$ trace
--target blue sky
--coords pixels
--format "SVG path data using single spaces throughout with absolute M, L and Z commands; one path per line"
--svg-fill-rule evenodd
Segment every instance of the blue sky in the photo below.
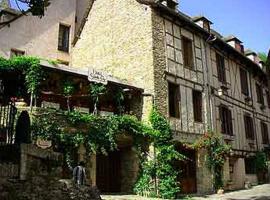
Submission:
M 210 19 L 214 23 L 212 27 L 219 32 L 224 36 L 232 34 L 238 37 L 244 44 L 245 48 L 250 48 L 257 52 L 268 52 L 270 45 L 270 0 L 179 0 L 179 10 L 191 16 L 204 15 Z M 13 6 L 15 6 L 14 1 L 15 0 L 11 0 Z
M 238 37 L 244 44 L 245 48 L 249 48 L 257 52 L 268 52 L 270 45 L 270 0 L 179 0 L 179 10 L 191 16 L 201 15 L 205 15 L 211 21 L 215 24 L 212 25 L 213 28 L 223 35 L 228 35 L 232 34 Z

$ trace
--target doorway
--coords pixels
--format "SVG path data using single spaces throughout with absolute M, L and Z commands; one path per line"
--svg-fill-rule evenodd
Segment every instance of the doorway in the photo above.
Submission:
M 97 156 L 96 163 L 96 182 L 97 186 L 101 192 L 108 193 L 117 193 L 121 192 L 121 151 L 116 151 L 112 152 L 109 152 L 107 156 L 102 154 L 98 154 Z

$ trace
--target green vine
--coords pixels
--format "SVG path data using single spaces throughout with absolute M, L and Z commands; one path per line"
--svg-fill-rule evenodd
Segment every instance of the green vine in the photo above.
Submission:
M 38 90 L 40 84 L 43 78 L 44 73 L 41 66 L 40 65 L 40 59 L 34 57 L 22 56 L 18 56 L 10 59 L 7 59 L 0 57 L 0 71 L 17 71 L 21 72 L 26 75 L 25 76 L 25 82 L 27 89 L 28 93 L 32 94 L 31 95 L 31 100 L 30 105 L 32 106 L 33 97 L 36 97 Z
M 208 167 L 213 173 L 213 184 L 215 191 L 222 188 L 223 186 L 223 172 L 222 174 L 224 164 L 226 160 L 226 158 L 230 151 L 231 147 L 223 142 L 222 136 L 211 131 L 210 131 L 206 133 L 197 141 L 196 140 L 195 144 L 192 146 L 198 149 L 206 149 L 207 153 L 207 163 Z
M 174 160 L 179 160 L 185 158 L 180 153 L 176 151 L 175 147 L 172 142 L 172 133 L 169 124 L 165 118 L 163 117 L 154 109 L 151 115 L 150 119 L 152 126 L 147 125 L 135 118 L 137 117 L 126 115 L 100 116 L 89 114 L 82 114 L 78 112 L 69 112 L 49 110 L 48 109 L 38 113 L 34 119 L 32 127 L 32 135 L 36 138 L 41 138 L 51 140 L 57 150 L 63 152 L 67 163 L 71 167 L 74 162 L 70 159 L 71 152 L 75 150 L 82 144 L 85 146 L 88 154 L 95 153 L 102 153 L 106 155 L 108 152 L 117 150 L 117 136 L 124 134 L 130 134 L 133 138 L 133 146 L 136 147 L 138 155 L 141 161 L 140 174 L 137 182 L 133 190 L 138 194 L 150 196 L 158 196 L 164 198 L 175 198 L 179 191 L 179 184 L 177 181 L 177 173 L 173 166 Z M 152 142 L 155 149 L 154 158 L 149 160 L 147 147 Z
M 167 199 L 174 199 L 180 191 L 180 184 L 177 179 L 178 173 L 174 168 L 174 162 L 177 160 L 182 160 L 186 158 L 176 150 L 175 146 L 172 142 L 173 135 L 168 122 L 156 109 L 153 109 L 150 116 L 150 121 L 154 130 L 153 138 L 154 154 L 154 159 L 149 161 L 146 156 L 142 160 L 141 169 L 141 173 L 139 178 L 134 189 L 134 191 L 138 194 L 146 196 L 152 196 L 161 197 Z
M 63 84 L 63 93 L 64 95 L 67 99 L 67 103 L 68 111 L 70 111 L 70 98 L 74 92 L 75 91 L 75 87 L 73 82 L 70 80 L 66 80 Z
M 267 161 L 268 163 L 267 154 L 265 152 L 261 151 L 260 151 L 256 153 L 255 160 L 256 164 L 255 162 L 256 170 L 258 172 L 263 172 L 267 170 L 268 168 Z
M 97 108 L 99 101 L 99 97 L 105 93 L 106 93 L 106 88 L 103 84 L 97 83 L 98 84 L 94 83 L 96 84 L 91 84 L 89 88 L 89 92 L 92 99 L 94 103 L 94 109 L 93 114 L 97 114 Z
M 118 90 L 116 92 L 114 97 L 117 105 L 117 109 L 119 114 L 121 115 L 124 111 L 124 102 L 125 98 L 124 96 L 124 92 L 122 88 L 118 88 Z

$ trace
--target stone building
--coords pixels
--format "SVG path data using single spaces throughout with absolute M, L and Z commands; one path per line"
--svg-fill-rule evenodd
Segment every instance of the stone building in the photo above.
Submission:
M 176 0 L 97 0 L 73 1 L 60 0 L 53 1 L 44 18 L 39 19 L 29 16 L 22 16 L 0 29 L 0 55 L 9 57 L 13 49 L 21 51 L 28 55 L 36 55 L 42 57 L 61 61 L 73 68 L 80 70 L 81 66 L 88 66 L 94 69 L 103 71 L 144 90 L 142 95 L 143 103 L 140 111 L 142 120 L 147 120 L 151 109 L 155 105 L 161 113 L 168 117 L 174 134 L 174 139 L 180 143 L 192 143 L 209 129 L 222 134 L 224 141 L 232 146 L 232 151 L 224 167 L 224 179 L 226 188 L 231 189 L 243 188 L 246 182 L 257 183 L 257 177 L 255 173 L 254 156 L 257 151 L 269 148 L 270 102 L 269 87 L 267 83 L 268 77 L 255 52 L 245 50 L 242 42 L 235 36 L 224 37 L 210 27 L 212 22 L 204 16 L 190 17 L 179 11 L 176 6 L 181 7 L 181 3 Z M 182 191 L 186 193 L 206 193 L 212 191 L 212 182 L 211 175 L 205 163 L 205 154 L 203 150 L 196 151 L 184 148 L 179 145 L 179 149 L 190 158 L 190 162 L 178 164 L 183 172 L 182 185 Z M 93 177 L 97 177 L 96 168 L 99 159 L 93 158 L 94 166 L 92 170 Z M 111 155 L 108 162 L 112 165 L 117 162 L 117 155 Z M 65 33 L 69 26 L 69 35 L 63 34 L 61 38 L 58 33 Z M 107 185 L 107 192 L 114 188 Z M 93 185 L 97 181 L 93 178 Z
M 212 22 L 202 15 L 192 18 L 178 11 L 177 6 L 178 2 L 170 0 L 165 1 L 121 0 L 95 1 L 85 24 L 73 47 L 72 60 L 72 66 L 79 66 L 89 64 L 94 68 L 104 70 L 119 78 L 126 79 L 144 89 L 143 119 L 147 119 L 150 110 L 153 104 L 170 120 L 171 126 L 174 131 L 176 141 L 191 143 L 209 129 L 222 133 L 225 142 L 231 145 L 233 150 L 224 167 L 225 186 L 229 189 L 243 188 L 246 182 L 257 183 L 257 178 L 254 171 L 254 163 L 253 156 L 256 151 L 263 149 L 269 145 L 269 93 L 267 83 L 267 77 L 255 53 L 245 52 L 241 41 L 234 36 L 224 37 L 211 29 Z M 182 181 L 182 191 L 189 193 L 203 193 L 211 191 L 211 176 L 205 164 L 204 151 L 195 152 L 187 149 L 180 149 L 193 160 L 182 167 L 184 174 Z

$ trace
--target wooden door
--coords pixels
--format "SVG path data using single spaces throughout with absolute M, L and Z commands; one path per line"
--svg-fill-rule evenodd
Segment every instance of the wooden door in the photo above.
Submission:
M 177 162 L 177 169 L 181 171 L 179 176 L 179 180 L 181 187 L 181 193 L 187 194 L 196 193 L 197 191 L 196 172 L 196 152 L 193 150 L 181 149 L 180 152 L 185 155 L 188 159 L 184 161 Z
M 121 155 L 120 151 L 114 151 L 116 152 L 111 152 L 106 156 L 101 154 L 97 156 L 97 162 L 96 181 L 98 189 L 102 192 L 109 193 L 114 193 L 121 192 Z

